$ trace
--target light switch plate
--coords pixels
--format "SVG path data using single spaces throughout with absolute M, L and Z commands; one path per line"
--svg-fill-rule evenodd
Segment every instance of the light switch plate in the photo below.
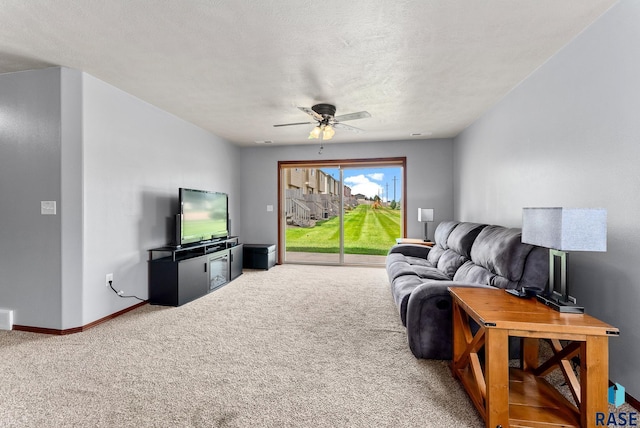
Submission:
M 56 215 L 56 201 L 41 201 L 41 215 Z
M 273 210 L 273 205 L 267 205 L 267 212 L 272 212 Z

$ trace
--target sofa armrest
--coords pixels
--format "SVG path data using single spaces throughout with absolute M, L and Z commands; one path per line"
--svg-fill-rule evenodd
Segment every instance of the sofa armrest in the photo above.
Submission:
M 388 254 L 399 253 L 408 256 L 420 258 L 426 258 L 431 248 L 427 246 L 415 244 L 396 244 L 389 250 Z
M 416 358 L 449 360 L 452 356 L 452 298 L 447 288 L 459 286 L 483 288 L 495 288 L 486 285 L 447 281 L 428 281 L 417 287 L 411 294 L 407 302 L 406 324 L 409 347 Z

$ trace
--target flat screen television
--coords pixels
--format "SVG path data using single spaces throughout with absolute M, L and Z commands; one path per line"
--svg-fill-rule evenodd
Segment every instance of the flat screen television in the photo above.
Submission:
M 228 237 L 229 233 L 228 222 L 228 196 L 226 193 L 180 188 L 179 191 L 180 213 L 180 245 L 186 245 L 191 244 Z

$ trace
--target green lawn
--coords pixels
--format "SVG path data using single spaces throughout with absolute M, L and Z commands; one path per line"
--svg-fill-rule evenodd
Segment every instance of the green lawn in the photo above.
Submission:
M 344 221 L 345 233 L 344 242 L 346 254 L 386 255 L 390 247 L 395 243 L 395 239 L 400 236 L 400 211 L 387 208 L 380 208 L 374 209 L 368 205 L 360 205 L 353 210 L 346 212 Z M 306 252 L 339 253 L 339 218 L 335 217 L 331 219 L 317 222 L 316 226 L 309 228 L 289 228 L 286 232 L 286 251 Z

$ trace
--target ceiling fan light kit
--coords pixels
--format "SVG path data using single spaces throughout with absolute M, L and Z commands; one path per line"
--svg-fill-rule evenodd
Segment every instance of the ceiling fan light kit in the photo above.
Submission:
M 309 135 L 308 139 L 318 139 L 321 133 L 322 133 L 322 128 L 319 126 L 317 126 L 313 128 Z
M 293 123 L 274 125 L 274 127 L 309 124 L 316 124 L 309 134 L 308 139 L 318 139 L 322 136 L 322 140 L 330 140 L 335 134 L 335 128 L 343 129 L 355 132 L 362 132 L 361 129 L 351 126 L 342 124 L 341 121 L 372 117 L 369 113 L 365 111 L 347 114 L 335 117 L 336 108 L 333 104 L 315 104 L 312 108 L 302 107 L 297 108 L 311 116 L 315 122 L 305 122 Z
M 322 140 L 329 140 L 335 135 L 335 131 L 331 125 L 320 124 L 312 129 L 309 135 L 308 139 L 318 139 L 322 135 Z
M 323 140 L 328 140 L 332 138 L 335 134 L 335 131 L 331 125 L 326 125 L 323 131 Z

